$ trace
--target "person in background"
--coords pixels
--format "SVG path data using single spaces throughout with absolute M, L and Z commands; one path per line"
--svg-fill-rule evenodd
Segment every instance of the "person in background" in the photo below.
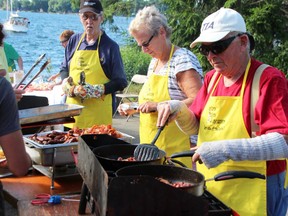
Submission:
M 60 34 L 59 38 L 61 46 L 65 49 L 71 36 L 74 34 L 74 31 L 70 30 L 65 30 Z M 61 71 L 58 73 L 53 75 L 48 78 L 48 82 L 53 81 L 55 81 L 60 75 Z M 60 83 L 56 83 L 59 84 L 61 84 L 62 80 Z
M 127 85 L 127 81 L 121 56 L 119 45 L 109 37 L 100 27 L 104 19 L 103 9 L 100 0 L 81 0 L 79 13 L 80 19 L 84 29 L 84 33 L 75 34 L 70 38 L 65 51 L 65 56 L 61 72 L 61 78 L 64 79 L 62 85 L 67 98 L 66 103 L 73 104 L 83 105 L 84 107 L 80 115 L 75 117 L 75 124 L 65 125 L 70 128 L 77 127 L 81 129 L 91 127 L 96 124 L 112 124 L 112 114 L 116 105 L 115 92 L 123 90 Z M 84 78 L 80 81 L 80 75 Z
M 140 143 L 151 143 L 156 134 L 157 130 L 156 124 L 157 120 L 157 107 L 158 103 L 170 99 L 183 101 L 188 106 L 190 106 L 202 85 L 202 69 L 196 56 L 191 51 L 173 44 L 170 39 L 173 30 L 168 26 L 167 19 L 155 6 L 148 6 L 138 11 L 135 17 L 130 24 L 129 31 L 141 48 L 143 52 L 149 54 L 152 58 L 148 70 L 148 80 L 143 86 L 139 95 L 140 127 Z M 174 153 L 185 151 L 190 149 L 190 140 L 189 136 L 183 133 L 177 126 L 175 122 L 170 122 L 163 130 L 156 143 L 157 147 L 166 152 L 168 156 Z M 183 158 L 179 160 L 189 167 L 192 166 L 191 158 Z M 119 106 L 118 112 L 122 115 L 128 113 Z M 173 133 L 173 137 L 168 135 Z
M 3 32 L 3 24 L 0 23 L 0 77 L 5 77 L 10 83 L 10 78 L 8 72 L 8 66 L 5 53 L 4 50 L 3 41 L 5 37 L 5 34 Z M 14 89 L 14 92 L 16 96 L 17 101 L 18 101 L 22 98 L 24 93 L 25 93 L 25 90 L 19 89 Z
M 23 67 L 23 60 L 22 58 L 15 49 L 12 45 L 6 42 L 4 42 L 4 49 L 8 65 L 8 72 L 12 72 L 12 71 L 16 70 L 16 66 L 15 62 L 17 62 L 18 66 L 18 70 L 24 70 Z
M 263 63 L 253 58 L 251 54 L 255 44 L 253 37 L 247 31 L 244 19 L 237 11 L 227 8 L 222 8 L 203 19 L 200 36 L 192 42 L 191 48 L 200 43 L 199 50 L 208 60 L 214 69 L 206 74 L 203 85 L 189 110 L 183 102 L 175 101 L 167 101 L 158 105 L 158 114 L 157 126 L 164 125 L 169 116 L 176 116 L 177 125 L 187 134 L 198 134 L 197 150 L 193 157 L 194 162 L 204 162 L 197 164 L 197 170 L 207 178 L 213 177 L 220 172 L 233 170 L 252 171 L 265 175 L 267 179 L 235 179 L 228 181 L 212 182 L 206 182 L 207 190 L 235 211 L 235 215 L 253 215 L 286 216 L 288 201 L 287 186 L 283 183 L 288 180 L 286 167 L 288 154 L 288 92 L 287 81 L 283 73 L 276 68 L 271 66 L 264 67 Z M 255 79 L 258 80 L 259 87 L 255 87 Z M 256 91 L 257 98 L 250 95 Z
M 8 66 L 6 57 L 4 49 L 4 43 L 3 41 L 5 37 L 5 35 L 3 31 L 3 25 L 4 24 L 0 23 L 0 76 L 5 77 L 6 77 L 6 78 L 10 83 L 10 78 L 8 72 Z

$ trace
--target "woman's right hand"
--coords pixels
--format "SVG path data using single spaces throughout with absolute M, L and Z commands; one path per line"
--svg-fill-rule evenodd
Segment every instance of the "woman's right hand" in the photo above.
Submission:
M 157 123 L 157 127 L 161 127 L 164 126 L 167 122 L 167 121 L 171 114 L 171 111 L 169 101 L 164 101 L 166 102 L 162 102 L 158 103 L 157 108 L 158 114 Z

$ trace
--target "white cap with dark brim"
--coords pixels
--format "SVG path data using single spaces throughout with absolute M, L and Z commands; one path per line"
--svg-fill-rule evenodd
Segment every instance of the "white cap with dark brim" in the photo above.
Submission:
M 201 43 L 205 42 L 209 43 L 218 41 L 225 37 L 227 34 L 234 31 L 246 33 L 246 27 L 245 22 L 242 16 L 236 11 L 232 9 L 228 8 L 221 8 L 204 19 L 201 26 L 201 33 L 199 37 L 191 43 L 190 47 L 193 48 L 197 43 Z

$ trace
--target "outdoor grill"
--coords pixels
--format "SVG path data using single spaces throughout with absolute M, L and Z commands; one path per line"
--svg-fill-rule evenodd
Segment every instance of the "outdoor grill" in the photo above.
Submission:
M 79 208 L 79 214 L 85 214 L 87 203 L 90 207 L 91 213 L 101 216 L 142 216 L 151 215 L 155 216 L 170 215 L 188 216 L 217 215 L 222 216 L 231 215 L 231 209 L 226 206 L 206 190 L 202 196 L 197 197 L 178 188 L 174 188 L 168 185 L 162 183 L 151 176 L 115 176 L 103 168 L 99 161 L 93 152 L 95 148 L 105 145 L 116 145 L 126 143 L 121 140 L 105 135 L 84 135 L 80 137 L 78 145 L 78 170 L 83 179 L 83 183 Z

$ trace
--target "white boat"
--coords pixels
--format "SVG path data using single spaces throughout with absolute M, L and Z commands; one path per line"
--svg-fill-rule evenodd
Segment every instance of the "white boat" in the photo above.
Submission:
M 24 32 L 24 33 L 28 31 L 30 22 L 28 18 L 24 17 L 19 15 L 18 12 L 14 13 L 13 11 L 12 4 L 12 0 L 11 1 L 10 14 L 8 10 L 8 0 L 7 1 L 7 20 L 4 24 L 4 30 L 8 31 L 19 32 Z M 9 18 L 8 16 L 8 12 L 9 14 Z

